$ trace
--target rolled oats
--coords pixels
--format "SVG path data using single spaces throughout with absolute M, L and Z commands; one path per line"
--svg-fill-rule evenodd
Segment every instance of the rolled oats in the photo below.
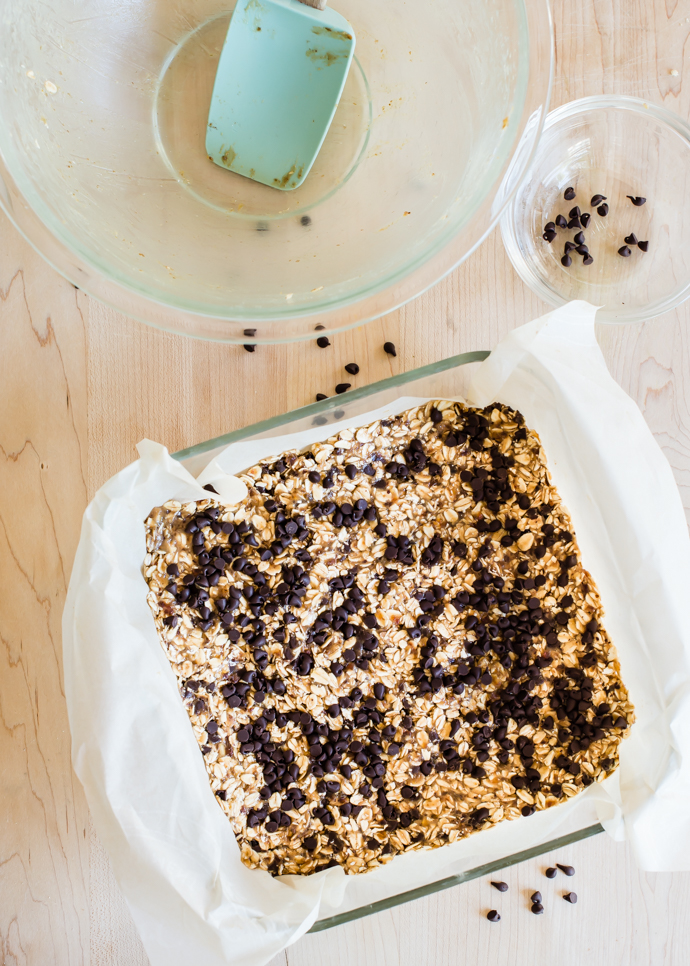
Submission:
M 357 875 L 403 851 L 439 847 L 489 825 L 555 805 L 615 770 L 619 743 L 634 717 L 613 647 L 602 625 L 602 607 L 594 582 L 583 566 L 568 514 L 550 480 L 539 439 L 518 413 L 496 403 L 481 411 L 439 400 L 255 466 L 241 476 L 249 490 L 243 503 L 230 509 L 210 498 L 182 506 L 172 500 L 149 515 L 144 570 L 151 608 L 205 761 L 211 786 L 233 827 L 245 864 L 275 873 L 307 874 L 336 863 Z

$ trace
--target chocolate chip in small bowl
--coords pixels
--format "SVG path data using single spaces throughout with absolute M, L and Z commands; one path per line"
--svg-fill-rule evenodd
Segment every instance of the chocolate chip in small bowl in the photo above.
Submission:
M 634 322 L 650 318 L 684 301 L 690 293 L 690 263 L 680 254 L 690 246 L 690 221 L 681 216 L 679 173 L 690 167 L 690 126 L 681 120 L 682 136 L 678 138 L 676 114 L 634 98 L 585 98 L 559 107 L 548 115 L 528 178 L 514 185 L 509 177 L 504 190 L 516 189 L 500 220 L 505 248 L 518 274 L 535 293 L 554 306 L 580 299 L 599 305 L 597 321 Z M 564 259 L 562 244 L 580 230 L 586 234 L 586 250 Z M 657 243 L 657 235 L 663 224 L 664 244 Z M 565 235 L 562 241 L 552 235 L 554 230 Z M 639 241 L 622 243 L 632 235 Z M 630 255 L 618 250 L 629 247 Z

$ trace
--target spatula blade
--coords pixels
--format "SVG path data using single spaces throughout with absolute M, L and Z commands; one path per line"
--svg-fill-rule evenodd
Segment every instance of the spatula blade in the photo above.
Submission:
M 216 164 L 274 188 L 290 190 L 304 183 L 326 135 L 342 92 L 355 48 L 354 32 L 346 19 L 330 8 L 321 11 L 294 0 L 238 0 L 219 61 L 209 115 L 206 139 L 207 154 Z

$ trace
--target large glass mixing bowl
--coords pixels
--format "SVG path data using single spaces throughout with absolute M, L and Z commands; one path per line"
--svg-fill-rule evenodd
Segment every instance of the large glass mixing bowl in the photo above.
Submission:
M 357 38 L 356 57 L 327 139 L 305 184 L 290 193 L 272 189 L 215 166 L 204 153 L 204 135 L 216 66 L 234 4 L 217 0 L 0 0 L 0 202 L 16 226 L 54 267 L 81 288 L 124 313 L 161 328 L 203 338 L 239 342 L 286 341 L 314 336 L 315 328 L 344 329 L 384 314 L 428 288 L 465 259 L 487 235 L 501 215 L 493 203 L 518 142 L 528 128 L 536 145 L 547 109 L 553 65 L 552 30 L 547 0 L 334 0 L 334 7 L 352 23 Z M 527 169 L 532 152 L 521 156 Z

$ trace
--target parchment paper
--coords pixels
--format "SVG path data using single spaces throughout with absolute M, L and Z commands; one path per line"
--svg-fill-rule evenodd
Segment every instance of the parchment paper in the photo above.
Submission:
M 84 785 L 94 824 L 107 850 L 153 966 L 261 966 L 310 928 L 316 918 L 411 888 L 518 851 L 598 819 L 614 837 L 629 839 L 640 867 L 650 870 L 690 870 L 690 635 L 684 607 L 690 584 L 690 539 L 680 499 L 670 468 L 636 407 L 609 375 L 594 336 L 595 307 L 576 301 L 512 332 L 477 370 L 467 401 L 482 406 L 498 399 L 521 410 L 530 426 L 540 433 L 554 481 L 572 515 L 585 565 L 597 580 L 606 612 L 606 626 L 619 651 L 623 676 L 636 706 L 637 722 L 622 747 L 620 770 L 604 783 L 592 785 L 578 798 L 525 819 L 503 823 L 446 848 L 400 856 L 367 876 L 346 877 L 339 867 L 309 877 L 271 875 L 242 866 L 235 837 L 209 786 L 204 764 L 146 601 L 146 586 L 141 570 L 145 549 L 144 520 L 152 508 L 168 499 L 195 500 L 209 495 L 201 486 L 212 481 L 228 504 L 243 498 L 244 486 L 230 474 L 292 446 L 303 446 L 333 434 L 333 425 L 286 437 L 231 445 L 195 479 L 159 445 L 146 440 L 139 444 L 140 459 L 112 478 L 97 494 L 85 514 L 63 620 L 64 672 L 75 771 Z M 385 408 L 385 413 L 399 412 L 418 401 L 407 398 Z M 373 413 L 339 425 L 362 425 L 376 417 Z

